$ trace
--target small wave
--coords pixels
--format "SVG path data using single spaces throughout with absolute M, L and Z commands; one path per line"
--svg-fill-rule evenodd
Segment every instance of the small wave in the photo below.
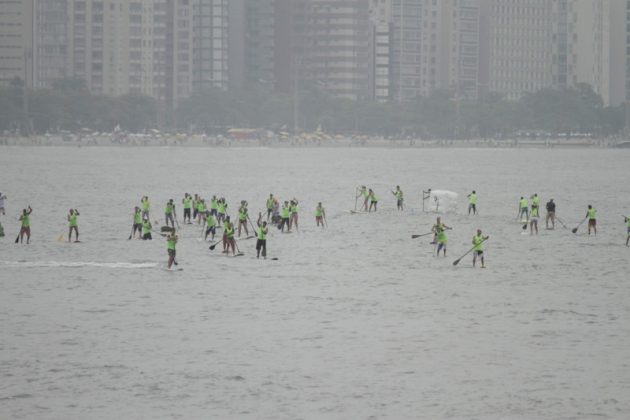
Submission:
M 118 269 L 141 269 L 158 267 L 159 264 L 154 262 L 74 262 L 52 261 L 4 261 L 0 263 L 5 266 L 12 267 L 37 268 L 72 268 L 95 267 Z

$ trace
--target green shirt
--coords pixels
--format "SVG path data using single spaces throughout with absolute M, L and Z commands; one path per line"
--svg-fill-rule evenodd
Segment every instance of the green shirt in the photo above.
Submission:
M 281 211 L 281 218 L 289 218 L 290 211 L 289 207 L 283 207 Z
M 532 200 L 532 205 L 538 207 L 540 203 L 540 197 L 536 196 L 534 196 Z
M 188 197 L 183 199 L 183 205 L 184 209 L 190 209 L 192 205 L 192 199 Z
M 166 214 L 168 215 L 173 213 L 174 204 L 167 203 L 165 211 L 165 215 Z
M 446 244 L 447 240 L 447 238 L 444 230 L 439 230 L 437 236 L 437 242 L 440 244 Z
M 214 227 L 216 223 L 214 218 L 211 214 L 206 217 L 206 223 L 208 228 Z
M 520 208 L 528 208 L 529 204 L 528 200 L 525 198 L 524 198 L 520 200 Z
M 30 220 L 29 215 L 25 214 L 23 214 L 20 219 L 21 221 L 21 226 L 25 228 L 26 227 L 30 227 Z
M 316 206 L 315 215 L 317 217 L 321 217 L 323 214 L 324 208 L 319 206 L 317 208 Z
M 266 205 L 267 209 L 271 210 L 272 208 L 273 210 L 273 198 L 269 198 L 268 200 L 267 198 Z
M 144 220 L 142 228 L 143 228 L 143 235 L 150 233 L 152 227 L 150 222 L 148 220 Z
M 596 209 L 592 208 L 587 211 L 587 215 L 589 220 L 595 220 L 596 218 L 596 213 L 597 213 Z
M 475 193 L 471 193 L 468 198 L 469 198 L 469 204 L 476 204 L 477 202 L 477 195 Z
M 142 219 L 141 212 L 139 211 L 137 212 L 135 212 L 133 218 L 135 224 L 140 224 L 142 223 Z
M 247 209 L 243 207 L 242 206 L 239 210 L 239 221 L 246 221 L 247 219 Z
M 215 199 L 211 199 L 210 206 L 211 209 L 216 210 L 218 207 L 217 200 Z
M 73 215 L 69 215 L 69 227 L 77 227 L 78 225 L 77 219 L 77 215 L 75 214 L 71 214 Z
M 484 240 L 483 236 L 479 235 L 475 235 L 473 238 L 474 251 L 483 251 L 483 244 Z
M 174 238 L 169 237 L 168 239 L 167 237 L 167 249 L 169 250 L 173 250 L 173 252 L 176 248 L 176 242 Z
M 222 202 L 218 203 L 218 213 L 223 214 L 225 214 L 226 209 L 227 205 L 227 204 L 226 204 Z
M 630 216 L 626 216 L 626 219 L 627 227 L 630 228 Z
M 234 228 L 232 225 L 228 225 L 226 226 L 225 227 L 224 232 L 227 238 L 229 239 L 233 239 L 234 237 Z
M 262 240 L 266 240 L 266 235 L 268 231 L 268 228 L 264 227 L 261 226 L 258 231 L 257 238 L 257 239 Z
M 150 204 L 148 200 L 146 200 L 142 202 L 142 208 L 144 211 L 148 211 L 150 208 Z

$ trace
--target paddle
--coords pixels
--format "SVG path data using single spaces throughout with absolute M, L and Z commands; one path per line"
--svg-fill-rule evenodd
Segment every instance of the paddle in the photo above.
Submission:
M 425 236 L 430 235 L 436 233 L 435 231 L 433 231 L 423 234 L 415 234 L 410 237 L 413 239 L 414 239 Z M 453 229 L 449 227 L 445 227 L 445 230 L 451 230 Z
M 257 234 L 257 230 L 250 218 L 248 213 L 247 215 L 247 219 L 249 222 L 253 230 L 253 233 L 256 234 Z M 261 217 L 261 212 L 259 212 L 259 220 Z
M 425 236 L 430 235 L 434 233 L 432 230 L 431 232 L 430 232 L 423 234 L 415 234 L 410 237 L 413 239 L 414 239 Z
M 132 229 L 130 234 L 128 238 L 128 240 L 131 240 L 135 229 L 133 228 L 136 226 L 132 225 Z
M 177 216 L 174 210 L 173 209 L 173 214 L 174 218 L 177 228 L 177 229 L 181 229 L 179 223 L 177 219 Z
M 217 242 L 209 246 L 210 251 L 211 250 L 214 250 L 218 244 L 222 243 L 223 241 L 223 239 L 222 239 Z
M 20 235 L 20 234 L 19 232 L 15 240 L 16 245 L 19 241 Z
M 579 225 L 571 230 L 573 234 L 576 234 L 579 228 L 583 223 L 585 220 L 586 222 L 587 217 L 586 217 L 578 224 Z
M 458 259 L 453 262 L 453 266 L 455 266 L 466 256 L 475 249 L 475 246 L 474 246 L 463 255 Z M 488 237 L 490 236 L 486 236 L 481 243 L 483 243 L 490 238 Z
M 562 220 L 557 217 L 554 219 L 558 220 L 558 221 L 563 227 L 564 228 L 568 230 L 570 229 L 562 222 Z

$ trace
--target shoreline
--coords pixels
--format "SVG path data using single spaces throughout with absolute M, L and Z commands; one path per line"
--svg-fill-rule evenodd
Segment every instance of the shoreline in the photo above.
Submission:
M 630 139 L 620 138 L 606 138 L 602 139 L 584 138 L 562 139 L 540 139 L 518 138 L 502 140 L 488 139 L 475 139 L 463 140 L 441 139 L 428 140 L 416 139 L 387 139 L 380 137 L 351 137 L 321 138 L 307 138 L 301 137 L 254 139 L 232 139 L 219 136 L 192 135 L 188 136 L 178 135 L 166 136 L 128 135 L 124 137 L 106 134 L 95 136 L 68 135 L 64 136 L 42 136 L 22 137 L 0 136 L 0 146 L 45 147 L 191 147 L 214 148 L 346 148 L 350 147 L 383 148 L 491 148 L 505 149 L 519 148 L 562 149 L 575 149 L 630 148 Z

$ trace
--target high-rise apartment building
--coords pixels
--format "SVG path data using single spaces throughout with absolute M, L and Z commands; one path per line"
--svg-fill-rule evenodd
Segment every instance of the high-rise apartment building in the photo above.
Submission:
M 33 87 L 38 88 L 51 88 L 55 81 L 66 78 L 68 74 L 67 62 L 68 28 L 67 24 L 68 16 L 68 0 L 35 0 L 34 6 L 33 45 Z
M 630 103 L 630 0 L 626 0 L 625 3 L 625 34 L 626 39 L 624 44 L 625 44 L 625 83 L 625 98 L 626 102 Z
M 481 0 L 392 0 L 392 84 L 393 96 L 400 101 L 411 100 L 419 96 L 427 96 L 436 90 L 448 90 L 459 98 L 475 100 L 478 95 L 480 73 L 481 35 Z
M 369 19 L 370 17 L 370 55 L 369 59 L 370 77 L 369 82 L 370 92 L 369 97 L 379 102 L 389 102 L 392 98 L 392 88 L 391 84 L 392 72 L 391 68 L 392 52 L 392 36 L 393 28 L 391 16 L 392 10 L 392 0 L 370 0 Z
M 192 4 L 191 0 L 166 0 L 167 11 L 166 17 L 166 104 L 174 108 L 181 100 L 189 97 L 192 93 L 193 69 L 193 43 Z
M 422 51 L 423 41 L 422 37 L 423 31 L 423 0 L 392 0 L 392 18 L 391 70 L 391 88 L 393 98 L 397 101 L 405 101 L 412 100 L 422 95 Z
M 193 6 L 192 10 L 193 20 L 193 86 L 194 90 L 213 88 L 227 89 L 229 76 L 228 71 L 229 19 L 229 9 L 228 0 L 192 0 Z
M 543 0 L 519 2 L 512 0 L 492 0 L 489 47 L 489 90 L 500 93 L 509 99 L 518 100 L 523 93 L 536 91 L 552 85 L 554 74 L 552 70 L 552 56 L 555 55 L 558 62 L 557 67 L 561 68 L 565 53 L 563 45 L 553 49 L 555 36 L 553 32 L 554 22 L 553 6 L 554 0 Z M 559 78 L 561 72 L 557 71 L 555 76 Z
M 451 89 L 455 89 L 457 97 L 469 100 L 478 100 L 481 82 L 480 59 L 482 52 L 482 28 L 481 5 L 479 0 L 459 0 L 458 4 L 450 10 L 452 18 L 451 27 L 448 33 L 452 40 L 452 44 L 450 48 L 450 76 L 448 82 Z
M 318 85 L 321 90 L 337 97 L 352 99 L 368 98 L 370 93 L 369 84 L 369 54 L 370 43 L 369 4 L 367 0 L 296 0 L 293 21 L 293 48 L 295 73 L 300 83 L 306 83 L 312 86 Z
M 114 96 L 131 93 L 148 95 L 166 102 L 170 106 L 175 106 L 180 99 L 188 97 L 192 91 L 192 7 L 189 0 L 140 0 L 123 2 L 114 0 L 69 0 L 68 5 L 68 65 L 69 75 L 84 79 L 91 92 Z
M 18 79 L 30 86 L 33 85 L 33 10 L 34 0 L 18 0 L 16 1 L 0 1 L 0 85 L 7 85 Z
M 512 0 L 491 0 L 489 48 L 490 63 L 489 70 L 490 90 L 501 94 L 510 99 L 519 99 L 523 94 L 549 87 L 558 88 L 571 88 L 582 83 L 589 84 L 597 94 L 601 95 L 605 105 L 620 102 L 616 94 L 619 90 L 620 79 L 617 75 L 620 69 L 619 54 L 622 50 L 620 40 L 622 24 L 620 15 L 622 7 L 618 0 L 541 0 L 533 2 L 516 2 Z

